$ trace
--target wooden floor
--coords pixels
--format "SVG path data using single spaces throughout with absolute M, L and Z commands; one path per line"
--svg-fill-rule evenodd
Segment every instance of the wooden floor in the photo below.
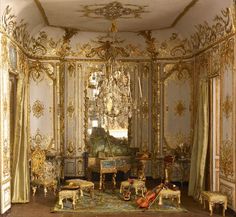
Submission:
M 13 204 L 11 210 L 7 213 L 2 216 L 7 217 L 121 217 L 119 216 L 126 217 L 156 217 L 169 217 L 167 216 L 176 217 L 209 217 L 209 213 L 208 210 L 204 210 L 200 204 L 196 202 L 190 197 L 188 197 L 186 193 L 187 191 L 187 186 L 181 188 L 181 194 L 182 206 L 188 210 L 187 212 L 175 213 L 153 213 L 145 212 L 135 213 L 105 214 L 90 214 L 68 213 L 51 213 L 51 209 L 56 202 L 57 198 L 50 192 L 46 198 L 43 196 L 43 192 L 38 192 L 34 198 L 32 196 L 30 203 L 26 204 Z M 222 209 L 220 206 L 214 208 L 214 212 L 213 216 L 217 217 L 218 216 L 222 216 Z M 226 216 L 231 217 L 236 216 L 236 214 L 230 210 L 226 210 Z M 155 182 L 153 180 L 149 182 L 149 186 L 155 185 Z

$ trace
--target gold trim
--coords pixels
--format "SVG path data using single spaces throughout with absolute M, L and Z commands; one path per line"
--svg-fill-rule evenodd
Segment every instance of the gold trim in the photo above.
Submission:
M 191 8 L 194 6 L 195 6 L 195 4 L 199 1 L 197 0 L 192 0 L 184 9 L 176 18 L 172 24 L 167 28 L 173 28 L 180 20 L 190 9 Z
M 48 20 L 47 16 L 43 7 L 42 6 L 42 5 L 39 0 L 34 0 L 34 1 L 42 16 L 46 25 L 50 26 L 50 24 Z
M 11 182 L 11 178 L 10 177 L 6 179 L 1 182 L 1 185 L 7 184 L 10 180 Z

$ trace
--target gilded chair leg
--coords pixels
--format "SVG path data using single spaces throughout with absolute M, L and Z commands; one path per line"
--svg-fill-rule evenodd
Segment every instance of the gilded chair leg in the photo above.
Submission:
M 209 206 L 210 216 L 212 216 L 213 212 L 213 206 L 212 208 L 213 204 L 209 202 Z
M 53 191 L 54 195 L 56 195 L 57 187 L 55 184 L 53 187 Z
M 44 186 L 44 195 L 46 198 L 47 194 L 47 188 L 48 187 Z
M 37 186 L 33 186 L 32 188 L 33 194 L 34 197 L 37 189 Z

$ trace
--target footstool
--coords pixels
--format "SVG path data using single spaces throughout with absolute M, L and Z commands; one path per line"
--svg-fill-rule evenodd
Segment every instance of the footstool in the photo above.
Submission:
M 203 191 L 202 193 L 201 191 L 200 200 L 201 204 L 203 203 L 205 209 L 205 201 L 208 201 L 209 205 L 210 216 L 212 216 L 213 210 L 214 203 L 215 204 L 222 204 L 223 206 L 223 214 L 221 215 L 225 216 L 225 211 L 227 208 L 227 196 L 222 194 L 218 192 Z
M 120 193 L 123 193 L 125 189 L 131 188 L 130 189 L 130 190 L 133 189 L 135 190 L 135 193 L 137 196 L 140 191 L 143 198 L 144 196 L 144 194 L 147 190 L 145 184 L 145 182 L 140 180 L 134 179 L 133 178 L 132 183 L 128 180 L 126 181 L 122 181 L 120 187 Z
M 163 198 L 171 199 L 173 201 L 174 199 L 178 200 L 175 202 L 177 202 L 177 206 L 179 206 L 181 202 L 180 198 L 181 196 L 181 191 L 179 190 L 172 190 L 167 188 L 167 189 L 160 190 L 162 191 L 159 194 L 159 203 L 157 204 L 162 205 L 163 203 Z
M 91 194 L 90 195 L 92 199 L 94 195 L 94 183 L 90 181 L 79 179 L 68 179 L 70 180 L 66 180 L 67 185 L 68 184 L 73 183 L 74 185 L 78 185 L 80 189 L 79 188 L 80 192 L 80 196 L 83 197 L 84 193 L 83 195 L 83 191 L 87 191 Z
M 61 190 L 59 193 L 59 204 L 61 207 L 62 210 L 63 208 L 63 200 L 66 199 L 71 199 L 72 201 L 72 205 L 74 210 L 75 209 L 75 205 L 77 200 L 78 200 L 78 190 Z

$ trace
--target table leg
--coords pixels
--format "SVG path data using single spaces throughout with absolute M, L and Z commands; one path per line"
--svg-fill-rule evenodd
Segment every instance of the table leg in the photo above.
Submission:
M 102 190 L 103 179 L 103 175 L 104 174 L 100 173 L 100 177 L 99 186 L 99 190 Z
M 116 173 L 114 173 L 112 177 L 112 179 L 114 190 L 116 187 Z

